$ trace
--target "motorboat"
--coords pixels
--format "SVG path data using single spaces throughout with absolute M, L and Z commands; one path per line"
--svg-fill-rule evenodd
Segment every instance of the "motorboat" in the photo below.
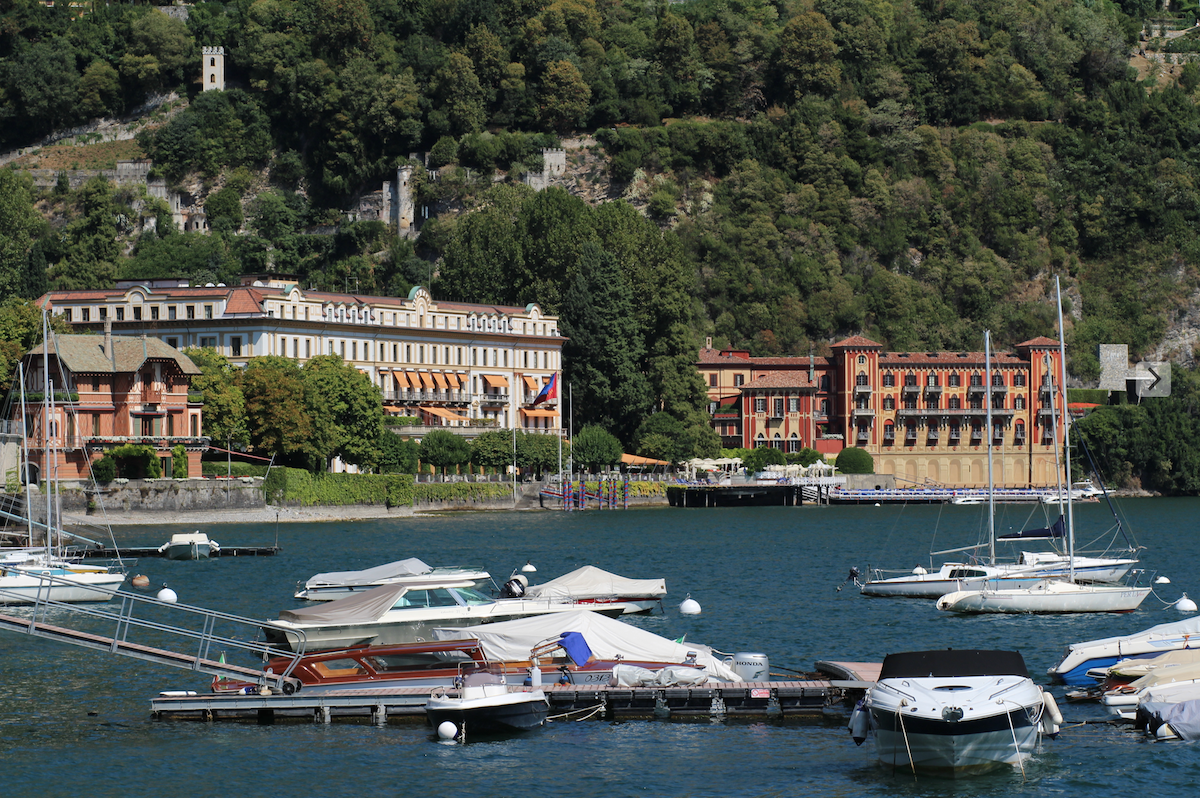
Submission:
M 1185 665 L 1155 670 L 1123 686 L 1115 688 L 1104 694 L 1101 701 L 1111 714 L 1123 720 L 1131 721 L 1135 719 L 1139 705 L 1146 703 L 1177 703 L 1181 701 L 1200 699 L 1200 665 Z
M 610 608 L 620 608 L 622 614 L 645 613 L 662 608 L 662 600 L 666 594 L 665 579 L 634 579 L 623 577 L 590 565 L 577 569 L 557 578 L 538 585 L 527 585 L 523 574 L 515 574 L 513 579 L 522 580 L 523 595 L 527 597 L 587 604 L 605 605 Z
M 159 547 L 158 551 L 171 560 L 198 560 L 218 556 L 220 552 L 220 546 L 216 541 L 210 540 L 205 533 L 197 531 L 193 533 L 185 533 L 173 534 L 168 542 Z
M 527 678 L 531 679 L 535 669 L 556 684 L 605 685 L 628 683 L 634 676 L 631 669 L 653 673 L 655 680 L 670 679 L 675 683 L 701 684 L 709 680 L 709 673 L 694 659 L 680 663 L 674 660 L 648 660 L 618 656 L 612 659 L 599 659 L 592 651 L 581 632 L 569 631 L 538 644 L 518 660 L 501 661 L 489 660 L 480 641 L 474 638 L 439 640 L 383 646 L 366 646 L 307 654 L 296 661 L 290 673 L 298 689 L 314 692 L 347 689 L 358 690 L 391 686 L 416 687 L 451 686 L 465 664 L 497 666 L 511 682 L 518 683 Z M 257 692 L 260 682 L 218 677 L 212 680 L 212 691 L 219 693 Z M 266 670 L 280 674 L 293 663 L 292 657 L 276 657 L 268 661 Z
M 465 742 L 468 734 L 490 734 L 527 731 L 541 727 L 546 721 L 550 706 L 544 691 L 537 687 L 511 689 L 503 673 L 492 670 L 477 670 L 464 674 L 456 688 L 436 687 L 425 705 L 426 716 L 430 725 L 439 730 L 443 723 L 450 722 L 454 727 L 454 736 Z
M 877 761 L 889 767 L 952 777 L 981 773 L 1005 765 L 1021 765 L 1034 751 L 1043 730 L 1054 735 L 1062 718 L 1052 700 L 1029 676 L 1023 657 L 1016 651 L 946 649 L 888 654 L 884 659 L 878 681 L 868 691 L 850 719 L 850 728 L 855 741 L 861 744 L 869 734 L 874 734 Z
M 417 558 L 408 558 L 361 570 L 321 573 L 312 576 L 305 582 L 297 586 L 296 599 L 315 601 L 328 601 L 343 598 L 388 584 L 402 582 L 412 585 L 424 582 L 433 583 L 451 580 L 458 582 L 471 582 L 475 587 L 485 588 L 491 584 L 491 575 L 481 568 L 452 566 L 432 567 Z
M 1076 578 L 1075 567 L 1073 502 L 1068 491 L 1066 504 L 1067 574 L 1061 578 L 1045 579 L 1026 587 L 1009 587 L 1000 580 L 986 582 L 982 587 L 955 591 L 939 598 L 936 605 L 939 610 L 962 613 L 1071 613 L 1130 612 L 1137 609 L 1152 590 L 1150 586 L 1086 583 Z M 1063 374 L 1052 381 L 1051 410 L 1052 423 L 1056 425 L 1058 417 L 1054 411 L 1057 401 L 1065 402 Z M 1065 363 L 1065 348 L 1060 297 L 1058 318 L 1059 327 L 1060 366 Z M 1064 423 L 1064 448 L 1070 450 L 1070 423 Z M 1065 483 L 1071 484 L 1070 461 L 1067 457 L 1064 465 Z
M 418 582 L 414 584 L 397 582 L 316 606 L 282 611 L 277 620 L 264 623 L 262 627 L 267 641 L 277 647 L 299 652 L 348 648 L 360 645 L 387 645 L 432 640 L 431 630 L 436 627 L 462 627 L 510 620 L 539 614 L 573 612 L 580 609 L 616 615 L 622 611 L 599 605 L 578 605 L 541 599 L 493 599 L 479 592 L 470 581 Z
M 1086 685 L 1094 683 L 1094 679 L 1088 675 L 1088 671 L 1112 666 L 1121 660 L 1137 658 L 1150 659 L 1171 651 L 1190 649 L 1200 649 L 1200 616 L 1157 625 L 1136 633 L 1076 643 L 1069 645 L 1060 661 L 1047 671 L 1053 681 L 1071 685 Z
M 1200 699 L 1190 699 L 1185 701 L 1171 702 L 1161 702 L 1149 701 L 1139 705 L 1135 718 L 1136 726 L 1148 735 L 1160 740 L 1179 740 L 1192 741 L 1200 739 Z

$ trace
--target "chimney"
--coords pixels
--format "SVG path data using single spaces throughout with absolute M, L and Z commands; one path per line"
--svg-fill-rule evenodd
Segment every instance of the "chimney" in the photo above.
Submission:
M 104 322 L 104 344 L 103 349 L 105 356 L 110 359 L 113 357 L 112 342 L 112 334 L 111 317 L 106 315 Z

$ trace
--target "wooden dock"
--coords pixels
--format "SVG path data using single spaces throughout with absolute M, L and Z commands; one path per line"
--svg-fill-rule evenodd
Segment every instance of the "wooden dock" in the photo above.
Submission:
M 635 718 L 729 718 L 742 717 L 779 718 L 820 716 L 826 708 L 846 700 L 846 691 L 821 678 L 786 681 L 715 683 L 710 685 L 666 687 L 613 687 L 597 685 L 543 685 L 552 715 L 590 716 L 602 719 Z M 248 695 L 163 693 L 151 700 L 151 713 L 155 719 L 206 720 L 253 720 L 263 725 L 285 720 L 321 723 L 350 719 L 368 719 L 376 725 L 384 725 L 391 719 L 424 718 L 424 706 L 434 687 L 374 687 L 368 688 L 301 691 L 293 694 Z M 513 686 L 513 692 L 526 689 Z

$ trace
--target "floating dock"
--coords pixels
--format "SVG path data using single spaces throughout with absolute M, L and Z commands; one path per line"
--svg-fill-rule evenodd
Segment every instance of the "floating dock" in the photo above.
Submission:
M 848 689 L 835 687 L 831 682 L 816 675 L 810 680 L 716 683 L 710 685 L 665 687 L 614 687 L 595 685 L 543 685 L 552 714 L 591 715 L 599 719 L 687 717 L 691 718 L 778 717 L 820 716 L 826 708 L 846 700 Z M 367 718 L 376 725 L 385 725 L 389 719 L 424 718 L 424 705 L 435 687 L 372 687 L 373 688 L 305 690 L 289 695 L 192 694 L 164 693 L 151 700 L 151 715 L 157 719 L 204 720 L 253 720 L 263 725 L 285 720 L 327 723 L 338 720 Z M 512 692 L 526 689 L 512 686 Z
M 82 550 L 81 555 L 88 558 L 106 558 L 110 559 L 125 558 L 161 557 L 166 555 L 156 547 L 129 547 L 120 549 L 110 548 L 93 548 Z M 277 546 L 254 547 L 250 546 L 226 546 L 222 545 L 219 551 L 212 554 L 210 558 L 275 556 L 282 550 Z

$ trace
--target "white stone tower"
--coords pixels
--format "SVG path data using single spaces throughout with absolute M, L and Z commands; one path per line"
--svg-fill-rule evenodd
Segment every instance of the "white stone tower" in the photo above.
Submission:
M 203 67 L 202 71 L 203 91 L 216 90 L 221 91 L 225 89 L 224 61 L 225 55 L 223 47 L 203 47 Z
M 396 218 L 399 237 L 408 237 L 412 232 L 414 217 L 414 205 L 411 184 L 412 167 L 406 163 L 397 168 L 396 177 Z

